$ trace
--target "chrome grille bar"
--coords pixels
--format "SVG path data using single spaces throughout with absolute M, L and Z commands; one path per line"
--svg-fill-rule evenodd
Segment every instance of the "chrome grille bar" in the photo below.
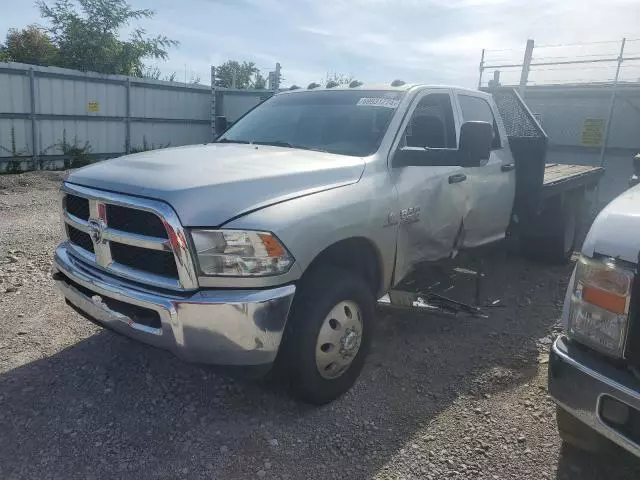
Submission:
M 117 275 L 145 284 L 164 288 L 190 290 L 197 288 L 198 284 L 194 266 L 188 247 L 187 237 L 173 209 L 163 202 L 107 192 L 65 183 L 62 188 L 63 195 L 67 194 L 88 199 L 90 215 L 88 220 L 84 220 L 64 211 L 62 216 L 64 223 L 91 236 L 95 254 L 73 244 L 73 251 L 86 262 L 95 263 L 100 267 Z M 111 242 L 142 249 L 172 253 L 178 274 L 177 279 L 160 275 L 117 263 L 112 257 Z M 166 229 L 168 239 L 129 232 L 108 227 L 107 205 L 115 205 L 135 210 L 141 210 L 154 214 L 159 218 Z
M 137 234 L 114 229 L 107 226 L 103 229 L 102 238 L 106 241 L 111 241 L 134 246 L 151 250 L 166 251 L 171 251 L 171 246 L 168 239 Z M 83 232 L 91 235 L 90 222 L 79 218 L 67 212 L 63 212 L 63 218 L 66 223 Z

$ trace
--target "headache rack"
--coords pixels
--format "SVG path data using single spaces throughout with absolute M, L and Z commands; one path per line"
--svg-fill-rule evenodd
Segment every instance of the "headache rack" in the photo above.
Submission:
M 548 142 L 548 137 L 543 128 L 515 89 L 508 87 L 498 87 L 484 90 L 492 95 L 506 130 L 509 144 L 516 168 L 516 188 L 514 206 L 514 212 L 521 214 L 529 214 L 538 211 L 543 199 L 543 190 Z
M 514 87 L 493 87 L 482 89 L 492 95 L 506 130 L 509 144 L 516 168 L 516 186 L 514 206 L 514 213 L 523 218 L 538 216 L 543 208 L 546 199 L 567 191 L 583 188 L 594 188 L 604 173 L 604 168 L 586 165 L 567 165 L 559 163 L 547 163 L 549 139 L 546 133 L 534 115 Z

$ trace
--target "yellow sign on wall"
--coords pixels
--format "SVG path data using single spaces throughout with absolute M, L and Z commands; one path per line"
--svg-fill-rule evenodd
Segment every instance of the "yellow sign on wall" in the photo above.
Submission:
M 91 113 L 95 113 L 99 112 L 100 108 L 100 106 L 99 102 L 93 101 L 89 101 L 87 107 L 88 112 Z
M 604 119 L 596 119 L 588 118 L 583 121 L 581 136 L 581 142 L 582 146 L 591 147 L 598 147 L 602 145 L 604 130 Z

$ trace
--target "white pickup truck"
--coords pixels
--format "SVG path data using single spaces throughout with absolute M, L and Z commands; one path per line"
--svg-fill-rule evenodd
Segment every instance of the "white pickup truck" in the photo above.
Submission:
M 640 285 L 638 278 L 640 261 L 640 186 L 635 186 L 608 204 L 596 218 L 584 242 L 580 258 L 568 286 L 562 318 L 566 332 L 553 343 L 549 364 L 549 393 L 558 404 L 557 415 L 558 431 L 565 442 L 593 452 L 607 451 L 611 441 L 640 458 Z M 638 184 L 640 156 L 637 156 L 633 183 Z
M 459 88 L 395 83 L 390 86 L 319 88 L 279 93 L 250 111 L 212 143 L 140 153 L 88 166 L 72 173 L 62 186 L 66 238 L 56 250 L 54 276 L 69 304 L 88 318 L 128 336 L 169 350 L 189 361 L 270 369 L 274 365 L 291 379 L 292 390 L 308 402 L 327 403 L 349 389 L 361 370 L 371 341 L 375 303 L 419 264 L 447 259 L 461 249 L 478 247 L 503 239 L 508 232 L 518 233 L 528 255 L 562 261 L 571 254 L 575 240 L 576 218 L 586 189 L 595 185 L 603 171 L 592 167 L 545 164 L 547 140 L 543 130 L 515 92 L 507 89 L 487 93 Z

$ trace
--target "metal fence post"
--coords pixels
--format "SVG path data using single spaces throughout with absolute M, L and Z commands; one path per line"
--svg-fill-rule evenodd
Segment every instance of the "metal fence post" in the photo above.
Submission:
M 125 127 L 125 150 L 128 155 L 131 151 L 131 79 L 127 78 L 125 85 L 126 90 L 125 95 L 126 108 Z
M 479 72 L 478 89 L 480 89 L 482 85 L 482 80 L 484 68 L 485 49 L 482 49 L 481 59 L 480 61 L 479 68 Z
M 216 112 L 217 114 L 216 105 L 216 81 L 215 66 L 211 66 L 211 105 L 210 114 L 211 124 L 212 140 L 215 140 L 216 136 Z
M 605 155 L 614 111 L 619 77 L 621 67 L 623 60 L 623 56 L 626 42 L 626 38 L 623 38 L 621 44 L 620 52 L 617 61 L 616 71 L 612 87 L 612 91 L 607 119 L 605 125 L 605 130 L 600 153 L 600 166 L 604 168 L 605 162 Z
M 528 39 L 527 42 L 524 56 L 519 85 L 519 92 L 521 97 L 524 97 L 524 92 L 528 82 L 528 76 L 530 71 L 530 67 L 533 53 L 534 45 L 534 39 Z
M 29 68 L 29 81 L 30 103 L 31 138 L 32 148 L 32 154 L 33 170 L 39 170 L 40 168 L 38 157 L 37 132 L 36 130 L 37 126 L 36 114 L 35 83 L 35 72 L 33 68 Z

